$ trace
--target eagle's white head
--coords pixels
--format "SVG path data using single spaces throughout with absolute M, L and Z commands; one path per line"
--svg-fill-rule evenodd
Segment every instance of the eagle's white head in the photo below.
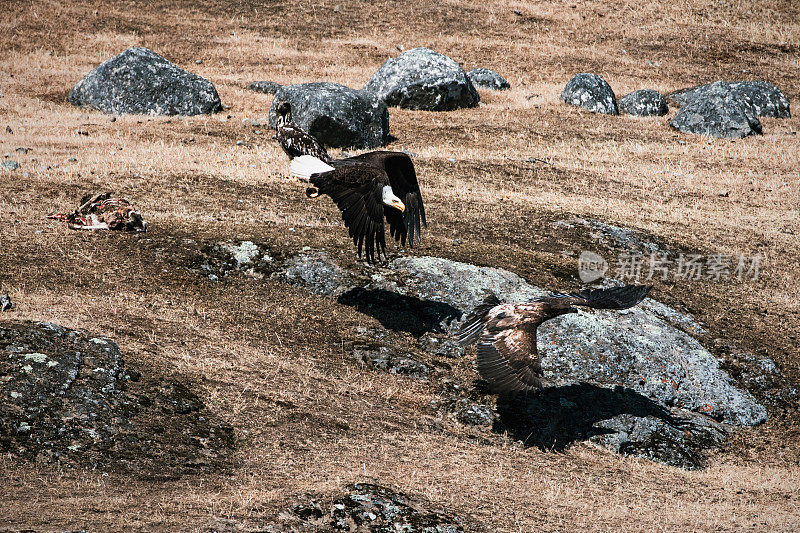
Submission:
M 384 204 L 388 206 L 393 207 L 403 212 L 405 211 L 406 207 L 400 199 L 394 193 L 391 186 L 383 186 L 382 195 L 382 200 Z

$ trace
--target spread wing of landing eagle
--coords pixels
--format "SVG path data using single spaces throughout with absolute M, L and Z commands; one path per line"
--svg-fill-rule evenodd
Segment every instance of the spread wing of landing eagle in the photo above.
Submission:
M 291 176 L 310 181 L 315 189 L 309 189 L 311 198 L 325 193 L 332 198 L 342 212 L 342 217 L 360 257 L 363 249 L 368 262 L 374 263 L 377 255 L 386 257 L 385 222 L 389 225 L 390 235 L 402 245 L 420 242 L 421 226 L 427 227 L 424 205 L 413 163 L 410 157 L 403 152 L 383 151 L 374 151 L 345 159 L 333 161 L 328 164 L 313 156 L 304 156 L 293 159 L 290 165 Z
M 326 150 L 318 140 L 306 132 L 298 125 L 294 121 L 292 117 L 292 111 L 290 102 L 283 101 L 276 106 L 276 139 L 290 160 L 303 155 L 310 155 L 315 157 L 326 163 L 332 161 Z
M 536 344 L 536 333 L 538 326 L 547 320 L 564 314 L 577 312 L 576 307 L 582 306 L 599 309 L 625 309 L 635 306 L 647 296 L 652 286 L 630 285 L 606 289 L 586 290 L 579 293 L 557 295 L 538 298 L 525 303 L 515 304 L 501 303 L 493 294 L 469 315 L 459 332 L 459 341 L 463 346 L 477 342 L 477 366 L 481 377 L 488 382 L 491 391 L 497 393 L 538 390 L 545 385 Z

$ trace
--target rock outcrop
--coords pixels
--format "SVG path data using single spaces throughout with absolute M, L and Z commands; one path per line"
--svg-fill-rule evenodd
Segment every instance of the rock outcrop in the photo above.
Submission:
M 187 115 L 207 114 L 222 111 L 222 105 L 219 96 L 214 86 L 209 80 L 183 70 L 149 49 L 135 47 L 130 48 L 99 65 L 76 84 L 69 93 L 68 100 L 72 105 L 92 107 L 108 114 Z
M 561 94 L 561 100 L 568 104 L 581 107 L 595 113 L 618 115 L 619 112 L 615 95 L 609 84 L 600 76 L 589 73 L 580 73 L 572 78 L 567 84 Z
M 477 106 L 480 100 L 479 96 L 466 72 L 452 59 L 427 48 L 415 48 L 385 62 L 362 89 L 373 94 L 388 106 L 433 111 L 444 111 Z
M 385 104 L 368 92 L 354 89 L 338 84 L 326 83 L 310 83 L 284 86 L 277 90 L 269 111 L 270 126 L 275 127 L 276 111 L 277 104 L 284 101 L 291 103 L 293 120 L 303 129 L 326 146 L 362 149 L 383 146 L 389 142 L 389 113 Z
M 187 473 L 225 468 L 233 443 L 233 430 L 215 419 L 205 408 L 202 401 L 182 383 L 143 375 L 126 364 L 119 347 L 113 340 L 51 324 L 12 321 L 0 324 L 0 428 L 0 450 L 15 456 L 39 462 L 131 472 L 146 476 L 171 477 Z
M 620 113 L 643 117 L 652 116 L 663 116 L 667 114 L 668 110 L 668 105 L 666 99 L 658 92 L 654 90 L 642 89 L 630 93 L 618 99 L 617 104 Z

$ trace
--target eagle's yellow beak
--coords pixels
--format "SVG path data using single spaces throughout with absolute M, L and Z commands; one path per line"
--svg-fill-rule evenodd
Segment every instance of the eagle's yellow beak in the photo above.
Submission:
M 393 207 L 401 211 L 402 212 L 404 212 L 406 208 L 404 204 L 400 201 L 393 201 L 392 204 Z

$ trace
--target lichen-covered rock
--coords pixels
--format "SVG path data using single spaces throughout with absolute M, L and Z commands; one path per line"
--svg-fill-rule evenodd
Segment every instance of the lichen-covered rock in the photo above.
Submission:
M 556 384 L 584 382 L 606 385 L 623 385 L 663 403 L 703 413 L 727 423 L 738 425 L 755 425 L 766 421 L 766 410 L 748 393 L 736 387 L 732 379 L 720 368 L 718 360 L 696 340 L 664 318 L 641 305 L 625 311 L 580 311 L 545 322 L 539 329 L 538 344 L 545 373 Z M 517 302 L 546 294 L 544 290 L 530 285 L 517 275 L 504 270 L 477 266 L 431 257 L 405 257 L 393 261 L 391 267 L 403 283 L 397 283 L 397 291 L 405 295 L 449 304 L 467 314 L 484 300 L 486 290 L 492 290 L 502 301 Z M 461 322 L 452 320 L 445 326 L 454 333 Z
M 231 428 L 214 421 L 214 416 L 206 411 L 200 398 L 181 383 L 144 376 L 126 366 L 118 345 L 112 340 L 48 323 L 3 322 L 0 328 L 0 450 L 22 458 L 42 462 L 131 471 L 150 476 L 170 476 L 222 467 L 233 443 Z
M 363 89 L 373 94 L 388 106 L 433 111 L 444 111 L 478 106 L 480 98 L 468 76 L 458 64 L 448 57 L 427 48 L 414 48 L 386 61 L 365 85 Z
M 99 65 L 76 84 L 69 93 L 68 100 L 72 105 L 93 107 L 107 114 L 192 115 L 213 113 L 221 110 L 222 106 L 216 89 L 209 80 L 183 70 L 159 55 L 145 48 L 130 48 Z
M 399 353 L 391 344 L 385 331 L 379 331 L 367 328 L 358 328 L 357 334 L 353 341 L 347 343 L 347 349 L 353 359 L 369 367 L 398 375 L 402 375 L 416 379 L 426 379 L 432 370 L 425 364 L 415 358 L 413 354 L 407 353 Z
M 668 99 L 680 106 L 684 106 L 699 98 L 704 98 L 710 95 L 728 94 L 735 100 L 749 109 L 752 114 L 758 117 L 790 118 L 790 103 L 788 99 L 774 84 L 764 81 L 749 81 L 727 82 L 719 81 L 703 85 L 679 90 L 666 95 Z
M 429 501 L 416 497 L 412 497 L 390 488 L 366 483 L 357 483 L 347 487 L 345 494 L 337 498 L 330 504 L 326 505 L 317 500 L 304 501 L 294 506 L 287 512 L 282 513 L 274 523 L 267 525 L 267 531 L 326 531 L 379 532 L 459 533 L 464 531 L 462 521 Z
M 383 146 L 388 143 L 389 129 L 389 114 L 386 105 L 368 92 L 354 89 L 335 83 L 322 82 L 283 86 L 276 92 L 269 111 L 270 126 L 275 126 L 277 104 L 285 101 L 291 103 L 293 120 L 308 133 L 327 146 L 359 149 Z
M 583 310 L 548 321 L 540 327 L 537 343 L 545 376 L 552 384 L 539 393 L 517 398 L 498 398 L 496 431 L 507 431 L 515 438 L 548 449 L 567 447 L 572 442 L 589 439 L 612 450 L 687 468 L 703 467 L 706 451 L 724 441 L 726 431 L 721 423 L 746 426 L 764 422 L 767 415 L 765 407 L 731 378 L 715 357 L 690 335 L 704 335 L 703 327 L 691 317 L 648 297 L 635 308 L 622 311 Z M 448 335 L 452 341 L 464 315 L 483 301 L 489 290 L 506 302 L 520 302 L 548 294 L 511 272 L 431 257 L 403 257 L 392 261 L 388 268 L 370 267 L 370 275 L 342 269 L 327 256 L 317 257 L 315 262 L 303 261 L 308 287 L 317 291 L 328 272 L 334 272 L 332 285 L 346 286 L 338 300 L 378 319 L 388 330 L 410 332 L 423 350 L 438 356 L 461 356 L 445 341 Z M 491 405 L 471 410 L 472 400 L 457 403 L 460 393 L 455 390 L 456 400 L 449 401 L 447 412 L 465 424 L 487 425 L 493 417 Z M 763 374 L 753 369 L 736 373 L 746 381 L 773 383 L 771 367 L 767 363 L 759 364 Z M 797 389 L 784 384 L 774 391 L 782 398 L 797 398 Z M 619 236 L 626 244 L 644 245 L 623 231 Z M 375 333 L 374 337 L 391 352 L 391 340 Z
M 589 73 L 580 73 L 572 78 L 567 84 L 561 94 L 561 100 L 568 104 L 582 107 L 592 112 L 615 115 L 619 114 L 616 98 L 610 85 L 600 76 Z
M 267 246 L 249 241 L 225 241 L 203 247 L 196 262 L 198 266 L 192 270 L 212 281 L 218 281 L 237 272 L 241 272 L 259 279 L 273 272 L 276 267 L 274 261 Z
M 752 107 L 746 104 L 722 82 L 717 82 L 704 90 L 703 94 L 690 100 L 687 104 L 681 107 L 678 113 L 669 124 L 679 131 L 722 138 L 739 138 L 762 133 L 762 127 Z
M 648 89 L 643 89 L 632 92 L 620 98 L 617 102 L 620 113 L 638 116 L 662 116 L 666 115 L 668 111 L 668 107 L 666 99 L 657 91 Z
M 511 88 L 510 83 L 499 74 L 492 70 L 484 68 L 475 68 L 468 72 L 467 75 L 475 87 L 497 90 L 507 90 Z
M 302 285 L 315 294 L 326 295 L 339 295 L 354 286 L 356 277 L 351 273 L 343 269 L 339 265 L 332 261 L 325 251 L 314 251 L 299 254 L 288 259 L 284 265 L 284 279 L 293 285 Z
M 276 94 L 283 86 L 276 82 L 270 81 L 256 81 L 248 84 L 248 89 L 255 92 L 266 94 Z

